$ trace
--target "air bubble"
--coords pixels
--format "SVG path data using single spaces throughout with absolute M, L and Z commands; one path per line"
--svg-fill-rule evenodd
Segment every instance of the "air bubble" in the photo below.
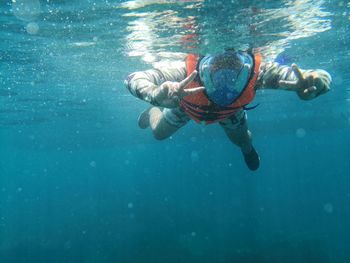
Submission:
M 197 162 L 199 159 L 199 155 L 197 151 L 192 151 L 191 154 L 191 158 L 192 162 Z
M 38 15 L 39 15 L 41 11 L 41 7 L 40 2 L 39 0 L 13 0 L 12 3 L 12 10 L 14 15 L 19 19 L 25 21 L 31 21 L 35 20 Z
M 300 128 L 296 130 L 296 136 L 299 138 L 304 138 L 306 136 L 306 132 L 305 129 L 301 128 Z
M 39 26 L 38 24 L 34 22 L 31 22 L 27 24 L 26 29 L 27 33 L 33 35 L 37 34 L 39 30 Z
M 333 213 L 333 205 L 330 203 L 326 203 L 324 206 L 324 208 L 325 212 L 329 213 Z
M 334 77 L 334 84 L 338 86 L 343 85 L 344 81 L 342 77 L 341 76 L 338 76 Z

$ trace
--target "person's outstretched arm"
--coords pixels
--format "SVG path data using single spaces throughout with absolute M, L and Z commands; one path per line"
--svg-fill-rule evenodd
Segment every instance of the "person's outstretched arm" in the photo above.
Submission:
M 325 71 L 320 69 L 310 70 L 303 70 L 299 68 L 296 64 L 292 64 L 292 67 L 280 65 L 277 63 L 266 63 L 261 65 L 260 70 L 257 87 L 257 89 L 276 89 L 294 91 L 296 92 L 300 99 L 307 100 L 313 99 L 329 91 L 332 79 L 329 73 Z
M 186 69 L 184 65 L 183 67 L 172 68 L 154 69 L 144 71 L 134 72 L 128 76 L 124 83 L 128 90 L 135 96 L 155 106 L 170 108 L 178 107 L 180 99 L 185 96 L 198 92 L 204 89 L 203 87 L 188 89 L 184 89 L 193 81 L 197 74 L 196 70 L 186 78 Z

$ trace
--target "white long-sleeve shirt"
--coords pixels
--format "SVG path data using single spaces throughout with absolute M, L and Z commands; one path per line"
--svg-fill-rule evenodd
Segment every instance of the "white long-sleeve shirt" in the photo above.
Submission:
M 129 91 L 135 96 L 156 106 L 158 106 L 152 96 L 152 91 L 166 81 L 179 82 L 186 78 L 187 74 L 185 62 L 175 67 L 170 66 L 161 68 L 156 68 L 144 71 L 135 72 L 129 75 L 125 82 L 125 84 Z M 262 62 L 260 66 L 258 79 L 256 84 L 255 89 L 274 89 L 289 90 L 286 88 L 282 87 L 278 84 L 280 80 L 295 81 L 297 79 L 291 67 L 274 63 L 264 63 Z M 302 72 L 323 71 L 324 70 L 302 70 Z

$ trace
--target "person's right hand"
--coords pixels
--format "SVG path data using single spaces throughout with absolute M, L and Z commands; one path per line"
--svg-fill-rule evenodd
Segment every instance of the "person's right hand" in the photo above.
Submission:
M 198 87 L 186 89 L 190 83 L 194 80 L 197 74 L 197 71 L 193 71 L 189 76 L 180 82 L 172 82 L 168 81 L 163 83 L 158 88 L 154 90 L 153 96 L 153 100 L 161 107 L 170 108 L 174 108 L 179 106 L 181 99 L 188 95 L 195 94 L 205 89 L 202 87 Z

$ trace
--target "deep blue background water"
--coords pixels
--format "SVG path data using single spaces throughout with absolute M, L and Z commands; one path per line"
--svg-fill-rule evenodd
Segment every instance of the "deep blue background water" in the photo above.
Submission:
M 298 0 L 292 1 L 55 1 L 18 0 L 0 2 L 0 262 L 12 263 L 67 262 L 255 262 L 350 262 L 350 161 L 350 122 L 349 65 L 350 51 L 349 28 L 350 6 L 347 1 Z M 189 124 L 168 140 L 161 142 L 155 141 L 149 131 L 139 130 L 136 122 L 138 114 L 148 105 L 131 96 L 123 86 L 123 80 L 128 73 L 149 68 L 165 60 L 178 60 L 189 52 L 216 52 L 227 46 L 244 47 L 250 45 L 258 48 L 269 61 L 280 55 L 303 68 L 323 68 L 333 75 L 332 91 L 313 101 L 300 101 L 295 94 L 268 90 L 258 93 L 256 101 L 262 105 L 249 113 L 249 124 L 262 160 L 261 168 L 253 174 L 246 168 L 239 150 L 228 141 L 219 127 Z

